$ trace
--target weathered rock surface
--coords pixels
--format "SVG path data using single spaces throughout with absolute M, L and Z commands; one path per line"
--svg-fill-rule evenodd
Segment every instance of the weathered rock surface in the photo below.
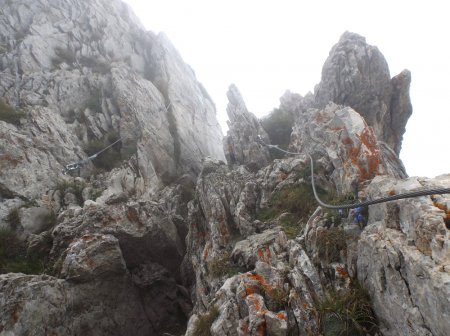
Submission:
M 448 223 L 447 205 L 449 201 L 448 197 L 439 196 L 434 198 L 423 197 L 382 204 L 371 207 L 368 227 L 362 234 L 358 244 L 358 276 L 367 286 L 373 299 L 375 310 L 382 324 L 383 335 L 446 335 L 450 326 L 449 320 L 441 317 L 450 314 L 450 229 Z M 368 192 L 371 197 L 377 197 L 381 194 L 391 193 L 395 194 L 423 187 L 450 187 L 450 178 L 447 174 L 432 180 L 422 180 L 415 178 L 400 180 L 384 177 L 376 177 L 368 187 Z
M 309 109 L 299 115 L 291 135 L 291 147 L 294 152 L 308 153 L 318 160 L 322 168 L 324 168 L 340 194 L 357 193 L 362 183 L 369 181 L 376 175 L 387 174 L 399 178 L 407 177 L 403 165 L 388 146 L 379 143 L 374 131 L 359 114 L 349 107 L 339 106 L 331 103 L 322 110 Z
M 116 149 L 123 161 L 135 154 L 136 162 L 131 165 L 135 186 L 149 194 L 185 173 L 195 176 L 199 173 L 202 158 L 207 155 L 224 160 L 221 129 L 217 122 L 213 103 L 189 66 L 185 64 L 178 53 L 165 36 L 145 31 L 129 8 L 120 1 L 39 1 L 26 0 L 18 2 L 6 2 L 2 8 L 2 19 L 0 23 L 0 98 L 7 104 L 24 113 L 19 124 L 11 124 L 0 120 L 0 154 L 1 160 L 0 181 L 6 190 L 34 199 L 60 178 L 63 165 L 88 158 L 85 148 L 113 134 L 123 139 Z M 109 170 L 119 163 L 110 162 Z
M 372 126 L 379 140 L 387 143 L 398 155 L 400 151 L 402 138 L 405 131 L 405 125 L 412 112 L 412 107 L 409 96 L 409 87 L 411 79 L 410 71 L 405 70 L 391 80 L 388 64 L 378 48 L 367 44 L 364 37 L 347 31 L 342 35 L 340 40 L 331 50 L 322 70 L 322 79 L 315 91 L 315 99 L 318 107 L 323 108 L 330 102 L 351 107 L 363 116 L 368 125 Z
M 25 334 L 31 330 L 37 335 L 61 335 L 74 334 L 97 335 L 122 335 L 129 332 L 136 335 L 159 335 L 165 332 L 182 332 L 192 307 L 188 292 L 181 282 L 180 266 L 185 252 L 184 238 L 187 226 L 184 219 L 187 212 L 185 188 L 180 185 L 166 188 L 157 194 L 157 201 L 122 201 L 108 205 L 86 200 L 83 208 L 74 206 L 60 212 L 56 226 L 50 232 L 50 259 L 54 276 L 28 276 L 17 274 L 0 275 L 0 301 L 2 311 L 0 315 L 0 334 L 6 333 Z M 40 250 L 44 245 L 43 237 L 33 235 L 29 237 L 31 252 Z
M 94 0 L 89 2 L 45 0 L 5 2 L 0 21 L 0 95 L 7 106 L 16 108 L 13 121 L 0 120 L 0 228 L 15 229 L 16 241 L 1 230 L 0 269 L 8 269 L 10 262 L 32 263 L 34 257 L 43 256 L 47 275 L 0 274 L 0 335 L 181 335 L 186 329 L 186 335 L 308 335 L 344 333 L 363 335 L 446 335 L 449 329 L 450 297 L 450 199 L 445 195 L 410 199 L 373 206 L 367 211 L 367 226 L 354 224 L 352 213 L 338 213 L 317 207 L 310 191 L 309 153 L 317 164 L 315 176 L 323 197 L 340 202 L 343 196 L 356 195 L 372 198 L 408 191 L 423 186 L 450 186 L 449 175 L 433 179 L 407 178 L 398 155 L 406 122 L 411 112 L 409 93 L 410 74 L 406 71 L 391 79 L 384 56 L 357 34 L 345 33 L 331 52 L 315 95 L 302 96 L 288 92 L 282 97 L 280 108 L 292 121 L 289 150 L 304 153 L 275 161 L 260 141 L 271 142 L 258 120 L 247 109 L 238 89 L 231 85 L 228 95 L 229 132 L 223 143 L 211 99 L 165 36 L 144 31 L 128 8 L 119 1 Z M 380 327 L 370 327 L 377 319 L 371 315 L 357 325 L 340 311 L 334 311 L 333 304 L 353 295 L 358 288 L 357 280 L 367 287 Z M 65 163 L 82 160 L 117 139 L 122 138 L 101 160 L 86 164 L 80 177 L 63 176 L 61 170 Z M 4 241 L 18 243 L 23 260 L 5 260 Z M 371 312 L 365 293 L 352 307 L 363 307 L 356 314 Z
M 270 162 L 271 158 L 267 148 L 260 144 L 259 137 L 267 143 L 270 142 L 267 134 L 256 117 L 252 113 L 248 111 L 244 101 L 239 91 L 235 85 L 231 85 L 227 93 L 229 102 L 227 108 L 227 112 L 229 119 L 228 123 L 229 129 L 223 141 L 224 149 L 228 163 L 234 165 L 245 165 L 251 170 L 255 171 L 265 166 Z

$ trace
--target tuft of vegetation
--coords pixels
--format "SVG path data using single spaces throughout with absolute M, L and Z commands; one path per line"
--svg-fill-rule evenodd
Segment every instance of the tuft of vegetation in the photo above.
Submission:
M 327 263 L 336 262 L 340 261 L 341 255 L 341 251 L 346 252 L 347 248 L 346 238 L 346 233 L 342 228 L 336 227 L 330 227 L 332 228 L 322 230 L 318 232 L 316 239 L 316 246 L 318 254 L 319 259 Z
M 69 48 L 65 48 L 57 47 L 55 49 L 55 53 L 57 57 L 52 60 L 53 65 L 56 66 L 64 62 L 65 63 L 69 65 L 73 65 L 76 61 L 76 55 L 75 51 Z
M 210 328 L 215 320 L 219 315 L 219 310 L 217 306 L 214 305 L 210 307 L 210 308 L 206 314 L 199 316 L 198 320 L 194 327 L 194 329 L 192 335 L 195 336 L 211 336 Z
M 276 306 L 271 310 L 281 310 L 286 308 L 288 304 L 290 291 L 283 288 L 273 288 L 273 289 L 269 298 L 270 299 L 269 304 L 273 303 Z
M 62 181 L 57 182 L 56 190 L 59 190 L 61 195 L 61 201 L 63 204 L 64 200 L 64 196 L 68 193 L 72 193 L 76 197 L 77 203 L 78 205 L 82 206 L 84 202 L 83 196 L 82 194 L 85 187 L 85 183 L 79 182 L 75 180 L 70 182 L 64 180 Z M 64 204 L 59 205 L 64 206 Z
M 85 108 L 89 108 L 91 111 L 99 113 L 102 111 L 102 94 L 100 89 L 94 89 L 91 93 L 89 98 L 86 100 L 85 104 Z
M 209 261 L 208 266 L 210 273 L 214 278 L 218 278 L 224 276 L 230 277 L 239 273 L 239 267 L 234 264 L 228 252 L 226 255 L 218 256 Z
M 21 222 L 19 208 L 15 208 L 11 209 L 6 217 L 6 223 L 8 223 L 10 228 L 10 229 L 14 230 L 18 229 L 21 224 Z
M 0 100 L 0 120 L 4 121 L 6 122 L 17 126 L 20 125 L 20 119 L 25 117 L 25 113 L 22 112 L 15 109 L 11 106 L 4 102 L 4 101 Z
M 302 231 L 304 228 L 304 222 L 298 220 L 298 218 L 293 214 L 289 213 L 281 217 L 279 222 L 288 239 L 293 239 L 297 237 Z
M 0 229 L 0 274 L 9 273 L 40 274 L 44 273 L 47 265 L 47 256 L 43 255 L 27 255 L 26 251 L 27 247 L 26 243 L 20 240 L 17 236 L 14 231 L 10 230 Z
M 101 170 L 109 171 L 113 168 L 118 167 L 121 161 L 130 159 L 130 158 L 137 153 L 137 141 L 134 140 L 129 142 L 124 143 L 121 141 L 100 154 L 92 161 L 95 167 Z M 90 156 L 97 153 L 112 144 L 120 138 L 118 132 L 111 132 L 101 139 L 93 140 L 87 143 L 84 147 L 86 154 Z
M 275 193 L 271 200 L 269 208 L 261 209 L 257 216 L 259 220 L 264 221 L 272 220 L 281 214 L 287 212 L 292 214 L 297 222 L 303 221 L 307 221 L 314 210 L 316 209 L 317 205 L 311 186 L 305 183 L 292 186 L 288 186 Z M 320 198 L 326 196 L 326 191 L 319 189 Z
M 104 74 L 110 73 L 111 69 L 111 65 L 96 58 L 97 57 L 87 56 L 81 56 L 80 59 L 80 63 L 84 66 L 91 68 L 92 71 L 97 73 Z
M 323 333 L 326 336 L 356 336 L 375 335 L 378 330 L 378 323 L 371 304 L 370 297 L 366 289 L 358 281 L 352 281 L 352 284 L 348 291 L 341 293 L 334 291 L 328 291 L 325 296 L 325 299 L 314 307 L 319 316 Z
M 281 148 L 286 149 L 290 142 L 290 136 L 292 132 L 292 126 L 294 123 L 294 116 L 290 113 L 286 111 L 278 109 L 274 109 L 266 118 L 261 119 L 261 124 L 264 129 L 268 134 L 272 144 L 277 145 Z M 274 159 L 282 158 L 284 154 L 274 149 L 270 149 L 270 153 Z

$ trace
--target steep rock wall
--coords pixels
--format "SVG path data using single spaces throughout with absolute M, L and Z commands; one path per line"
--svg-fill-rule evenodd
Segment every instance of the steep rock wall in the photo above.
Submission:
M 224 159 L 221 131 L 216 119 L 214 104 L 191 70 L 165 36 L 145 31 L 129 8 L 120 1 L 25 1 L 4 2 L 0 24 L 0 73 L 0 96 L 3 102 L 24 114 L 17 124 L 7 124 L 2 120 L 1 152 L 3 168 L 0 177 L 0 182 L 7 188 L 28 197 L 35 197 L 59 177 L 64 164 L 87 159 L 86 147 L 96 141 L 103 140 L 112 133 L 123 138 L 121 151 L 123 155 L 128 147 L 137 157 L 135 187 L 139 190 L 154 191 L 185 173 L 195 176 L 199 172 L 201 159 L 209 155 L 220 159 Z

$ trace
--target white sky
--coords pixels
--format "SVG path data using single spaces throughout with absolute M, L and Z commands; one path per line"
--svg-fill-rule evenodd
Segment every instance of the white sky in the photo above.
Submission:
M 185 60 L 195 71 L 198 79 L 210 94 L 216 104 L 219 122 L 226 131 L 226 92 L 230 83 L 235 83 L 241 92 L 249 110 L 260 118 L 279 106 L 279 99 L 286 90 L 306 95 L 320 80 L 322 67 L 333 45 L 337 43 L 342 33 L 347 30 L 365 36 L 368 43 L 377 46 L 384 55 L 389 65 L 392 78 L 405 68 L 412 72 L 411 95 L 414 113 L 408 122 L 400 155 L 409 175 L 432 176 L 450 172 L 450 113 L 446 95 L 450 93 L 450 21 L 448 5 L 445 0 L 414 1 L 392 0 L 367 1 L 361 0 L 296 0 L 225 0 L 124 0 L 131 6 L 146 28 L 156 33 L 163 31 L 169 38 Z

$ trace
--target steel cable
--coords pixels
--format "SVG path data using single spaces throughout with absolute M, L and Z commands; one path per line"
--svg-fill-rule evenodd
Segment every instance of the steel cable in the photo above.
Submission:
M 325 208 L 334 209 L 352 209 L 356 208 L 361 207 L 402 199 L 423 196 L 445 194 L 450 194 L 450 188 L 440 188 L 426 189 L 403 193 L 395 195 L 380 198 L 373 200 L 348 204 L 339 204 L 335 205 L 331 204 L 327 204 L 320 199 L 316 190 L 314 178 L 314 164 L 313 159 L 311 155 L 307 154 L 310 160 L 311 172 L 311 182 L 314 196 L 319 205 Z M 303 153 L 299 153 L 287 151 L 280 148 L 276 145 L 266 144 L 259 136 L 259 142 L 263 145 L 269 148 L 272 148 L 290 155 L 304 155 Z

